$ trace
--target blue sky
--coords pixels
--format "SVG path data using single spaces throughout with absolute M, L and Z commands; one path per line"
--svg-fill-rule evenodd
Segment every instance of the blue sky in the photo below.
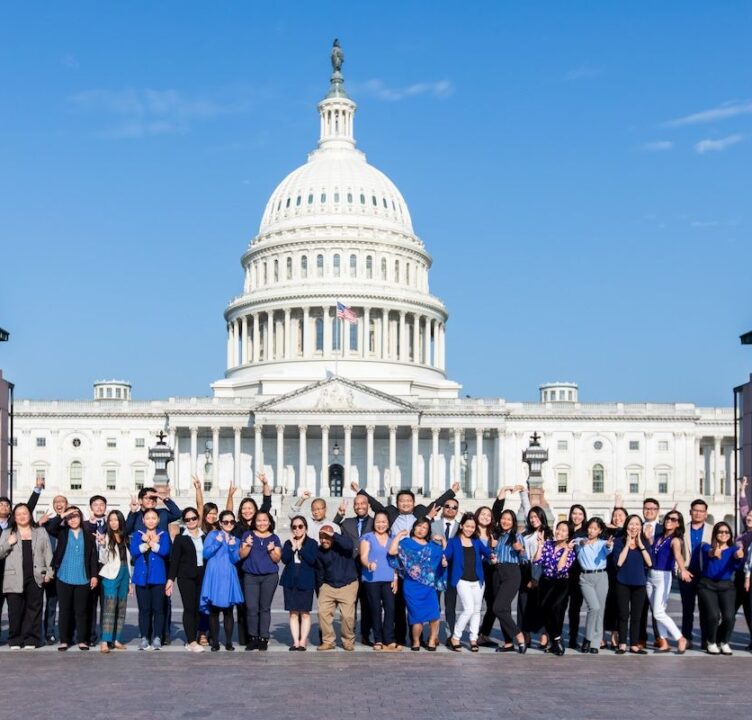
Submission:
M 223 375 L 225 358 L 224 306 L 243 287 L 239 257 L 255 233 L 267 198 L 282 177 L 303 161 L 318 139 L 316 104 L 327 88 L 331 39 L 339 36 L 344 49 L 346 84 L 359 106 L 355 129 L 359 145 L 405 194 L 416 229 L 434 257 L 430 288 L 449 306 L 448 371 L 468 395 L 535 400 L 539 383 L 558 379 L 579 381 L 582 401 L 677 401 L 729 406 L 732 388 L 752 371 L 752 353 L 739 345 L 738 335 L 752 328 L 750 205 L 752 154 L 752 4 L 683 2 L 371 3 L 92 2 L 6 3 L 0 12 L 0 326 L 11 331 L 11 342 L 0 345 L 0 365 L 24 398 L 87 398 L 94 379 L 121 377 L 132 381 L 137 399 L 209 394 L 209 383 Z

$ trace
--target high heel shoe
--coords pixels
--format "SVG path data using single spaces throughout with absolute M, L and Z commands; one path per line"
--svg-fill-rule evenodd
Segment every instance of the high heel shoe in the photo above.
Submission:
M 584 640 L 580 648 L 580 652 L 583 654 L 589 654 L 591 648 L 591 644 L 589 640 Z
M 554 640 L 553 645 L 553 654 L 559 656 L 563 656 L 565 653 L 565 648 L 560 638 Z

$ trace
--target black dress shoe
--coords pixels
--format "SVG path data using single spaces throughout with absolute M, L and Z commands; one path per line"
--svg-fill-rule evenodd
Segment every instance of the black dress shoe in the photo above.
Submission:
M 597 648 L 593 648 L 591 647 L 589 651 L 589 654 L 599 654 L 599 649 Z
M 622 655 L 626 653 L 626 650 L 622 648 L 618 648 L 614 651 L 616 655 Z
M 269 642 L 268 638 L 259 638 L 258 643 L 258 647 L 259 651 L 267 651 L 268 647 L 268 642 Z
M 568 645 L 569 649 L 575 650 L 579 649 L 579 646 L 577 642 L 576 638 L 574 639 L 570 639 L 570 640 Z
M 495 652 L 500 653 L 514 652 L 515 650 L 514 646 L 512 645 L 499 645 L 501 646 L 497 646 Z
M 225 650 L 228 651 L 234 651 L 235 649 L 235 647 L 230 643 L 229 643 L 225 645 Z
M 582 644 L 580 648 L 580 650 L 583 654 L 587 654 L 590 652 L 591 648 L 591 644 L 589 641 L 585 640 Z
M 212 644 L 211 647 L 211 652 L 218 652 L 220 649 L 220 645 L 218 644 Z
M 517 649 L 518 654 L 524 654 L 528 651 L 527 650 L 528 647 L 526 643 L 522 643 L 518 644 Z
M 559 656 L 563 656 L 565 653 L 565 648 L 563 644 L 560 639 L 555 639 L 553 645 L 553 654 Z

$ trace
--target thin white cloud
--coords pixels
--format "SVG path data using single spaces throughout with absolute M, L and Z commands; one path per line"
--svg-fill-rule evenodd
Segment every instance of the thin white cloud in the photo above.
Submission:
M 445 80 L 415 83 L 406 87 L 398 88 L 390 88 L 381 79 L 372 79 L 362 83 L 356 84 L 357 92 L 365 95 L 369 95 L 383 101 L 394 102 L 422 95 L 428 95 L 440 99 L 445 99 L 454 93 L 454 87 L 451 81 Z
M 65 67 L 71 69 L 77 69 L 81 66 L 74 54 L 68 52 L 63 55 L 60 59 L 61 64 Z
M 598 77 L 603 75 L 603 69 L 590 66 L 583 64 L 577 68 L 569 71 L 564 75 L 564 81 L 573 81 L 583 79 Z
M 198 96 L 188 96 L 177 90 L 132 89 L 116 90 L 95 89 L 78 93 L 70 98 L 72 105 L 83 112 L 108 116 L 113 122 L 100 134 L 115 138 L 138 138 L 150 136 L 187 133 L 193 122 L 205 120 L 229 113 L 245 111 L 249 106 L 248 100 L 231 99 L 222 101 Z
M 678 127 L 690 125 L 705 124 L 727 119 L 741 115 L 752 114 L 752 101 L 747 100 L 743 101 L 730 101 L 713 108 L 681 117 L 665 122 L 663 126 L 672 127 Z
M 671 150 L 675 144 L 672 141 L 662 140 L 660 141 L 655 141 L 644 143 L 642 146 L 642 150 L 648 152 L 658 152 Z
M 699 154 L 703 154 L 707 152 L 714 152 L 721 151 L 742 141 L 744 136 L 740 134 L 734 134 L 732 135 L 718 139 L 704 139 L 695 144 L 694 149 Z

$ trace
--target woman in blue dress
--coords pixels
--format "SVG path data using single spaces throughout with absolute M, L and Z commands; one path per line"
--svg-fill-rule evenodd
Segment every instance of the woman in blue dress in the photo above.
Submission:
M 395 568 L 404 580 L 404 593 L 408 614 L 408 621 L 411 628 L 412 651 L 419 651 L 424 624 L 429 623 L 430 634 L 426 647 L 428 651 L 435 651 L 438 644 L 440 611 L 437 592 L 446 589 L 445 570 L 447 563 L 443 556 L 446 541 L 442 535 L 431 540 L 431 524 L 429 519 L 423 517 L 414 523 L 408 537 L 407 529 L 400 532 L 393 538 L 388 551 L 390 565 Z
M 201 592 L 200 611 L 209 614 L 209 622 L 212 641 L 211 651 L 219 651 L 219 615 L 222 611 L 225 634 L 225 648 L 229 651 L 234 650 L 232 639 L 234 628 L 233 607 L 243 602 L 244 598 L 240 585 L 236 565 L 239 561 L 239 541 L 232 533 L 235 523 L 234 512 L 226 510 L 219 515 L 219 529 L 211 532 L 204 538 L 203 551 L 205 569 Z

